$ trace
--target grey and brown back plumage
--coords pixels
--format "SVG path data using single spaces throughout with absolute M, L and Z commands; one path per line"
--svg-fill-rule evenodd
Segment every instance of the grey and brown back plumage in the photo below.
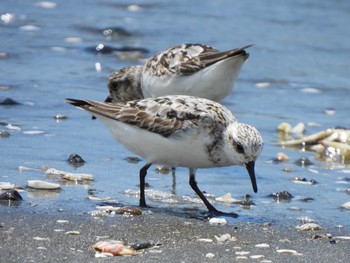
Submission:
M 244 47 L 222 52 L 210 46 L 199 44 L 183 44 L 158 53 L 145 64 L 145 68 L 150 68 L 154 76 L 160 76 L 166 74 L 190 75 L 227 58 L 237 56 L 244 56 L 246 60 L 249 55 L 245 50 L 251 46 L 251 45 L 244 46 Z
M 146 99 L 135 101 L 131 101 L 125 104 L 121 103 L 109 103 L 84 100 L 67 99 L 68 103 L 88 111 L 93 114 L 105 117 L 129 124 L 161 135 L 167 137 L 175 133 L 179 130 L 183 130 L 187 128 L 195 128 L 199 126 L 206 126 L 210 129 L 217 126 L 223 126 L 236 121 L 231 112 L 224 107 L 217 103 L 206 99 L 190 97 L 191 96 L 165 96 L 163 97 Z

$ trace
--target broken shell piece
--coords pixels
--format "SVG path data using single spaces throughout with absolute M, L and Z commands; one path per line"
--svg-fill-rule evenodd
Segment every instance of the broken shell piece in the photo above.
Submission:
M 321 227 L 321 226 L 315 223 L 307 223 L 305 224 L 296 226 L 296 229 L 302 231 L 311 231 L 309 230 L 314 231 L 323 229 Z
M 278 131 L 286 133 L 290 133 L 292 129 L 292 126 L 288 123 L 284 122 L 280 124 L 277 129 L 278 129 Z
M 350 209 L 350 201 L 348 202 L 347 202 L 341 205 L 340 208 L 343 209 Z
M 232 197 L 231 193 L 228 193 L 220 197 L 215 198 L 216 201 L 227 203 L 232 203 L 239 202 L 239 200 L 237 199 L 232 198 Z
M 39 190 L 55 190 L 60 189 L 60 185 L 55 183 L 48 182 L 39 180 L 28 180 L 27 183 L 28 187 L 31 188 Z
M 302 254 L 296 251 L 297 250 L 289 249 L 277 249 L 276 252 L 279 253 L 286 253 L 294 255 L 301 256 Z
M 120 241 L 115 241 L 111 240 L 113 241 L 100 241 L 93 245 L 91 247 L 103 253 L 110 253 L 114 256 L 123 255 L 135 256 L 136 255 L 136 251 L 133 249 L 129 247 L 127 247 Z
M 217 218 L 213 217 L 215 218 L 210 218 L 209 221 L 210 224 L 213 225 L 226 225 L 227 223 L 226 219 L 224 218 Z
M 93 181 L 93 175 L 89 174 L 79 173 L 74 173 L 63 171 L 53 168 L 48 168 L 47 170 L 46 168 L 45 174 L 48 174 L 60 176 L 65 179 L 67 180 L 78 181 L 86 180 Z
M 236 238 L 231 236 L 231 235 L 227 233 L 228 234 L 224 234 L 220 236 L 216 236 L 215 234 L 215 238 L 217 242 L 221 242 L 222 243 L 228 241 L 234 241 L 238 240 Z
M 0 182 L 0 190 L 6 190 L 15 189 L 16 187 L 16 185 L 14 184 L 9 183 L 11 182 Z
M 293 134 L 302 135 L 304 132 L 305 131 L 305 127 L 304 123 L 301 122 L 299 123 L 294 127 L 293 127 L 291 131 Z
M 287 156 L 285 153 L 281 152 L 279 152 L 276 157 L 276 160 L 280 162 L 283 162 L 289 160 L 288 154 Z

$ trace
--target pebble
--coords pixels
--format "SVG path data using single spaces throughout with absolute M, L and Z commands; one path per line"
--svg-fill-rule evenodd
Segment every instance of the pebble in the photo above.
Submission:
M 21 201 L 23 199 L 19 193 L 15 190 L 11 189 L 12 190 L 7 190 L 4 192 L 0 194 L 0 201 Z
M 64 234 L 71 235 L 80 235 L 80 232 L 78 231 L 68 231 Z
M 20 103 L 11 98 L 5 98 L 1 103 L 0 101 L 0 105 L 9 106 L 20 105 Z
M 286 153 L 280 152 L 276 155 L 276 160 L 279 162 L 284 162 L 288 160 L 289 160 L 289 159 L 288 155 L 284 154 Z
M 350 201 L 348 202 L 347 202 L 341 205 L 340 208 L 343 209 L 350 209 Z
M 0 138 L 8 138 L 10 135 L 10 133 L 6 131 L 0 131 Z
M 205 257 L 208 258 L 212 259 L 213 258 L 215 257 L 215 254 L 211 253 L 207 253 Z
M 262 259 L 266 256 L 262 255 L 251 255 L 250 258 L 253 259 Z
M 56 114 L 54 117 L 54 119 L 58 121 L 59 120 L 65 120 L 69 118 L 65 115 L 60 114 Z
M 307 158 L 303 157 L 302 157 L 298 159 L 294 162 L 294 163 L 299 166 L 302 167 L 306 167 L 314 164 Z
M 259 243 L 261 244 L 256 244 L 255 247 L 260 248 L 268 248 L 271 246 L 269 244 L 265 243 Z
M 212 243 L 213 241 L 213 239 L 205 238 L 200 238 L 196 241 L 207 243 Z
M 46 133 L 44 131 L 36 130 L 30 130 L 28 131 L 23 131 L 23 134 L 32 135 L 38 135 Z
M 250 252 L 248 251 L 236 251 L 235 254 L 239 256 L 244 256 L 250 254 Z
M 36 6 L 47 9 L 51 9 L 56 8 L 57 4 L 54 2 L 44 1 L 39 2 L 35 3 Z
M 72 154 L 68 157 L 67 161 L 69 164 L 75 167 L 79 167 L 85 164 L 85 161 L 80 155 L 76 154 Z
M 154 245 L 151 242 L 147 241 L 143 241 L 139 242 L 136 242 L 130 245 L 130 247 L 136 250 L 146 249 L 151 247 Z
M 321 226 L 315 223 L 307 223 L 305 224 L 296 226 L 296 229 L 300 231 L 312 231 L 321 230 L 322 228 Z
M 272 196 L 275 200 L 277 202 L 290 202 L 293 197 L 292 194 L 291 194 L 287 191 L 282 191 L 280 192 L 273 193 L 269 196 Z
M 221 242 L 232 241 L 237 241 L 237 239 L 236 238 L 231 236 L 231 235 L 227 233 L 228 234 L 224 234 L 220 236 L 216 236 L 215 234 L 215 238 L 217 242 Z
M 53 190 L 60 189 L 60 185 L 55 183 L 48 182 L 39 180 L 28 180 L 27 183 L 28 187 L 31 188 L 39 190 Z
M 10 190 L 15 188 L 17 186 L 14 184 L 9 183 L 11 182 L 0 182 L 0 190 Z
M 215 198 L 216 201 L 227 203 L 234 203 L 240 201 L 237 199 L 232 198 L 232 197 L 231 193 L 228 193 L 224 195 L 219 197 Z
M 279 253 L 286 253 L 294 255 L 301 256 L 302 254 L 296 251 L 297 250 L 289 249 L 277 249 L 276 252 Z
M 209 220 L 209 224 L 212 225 L 226 225 L 227 223 L 226 219 L 224 218 L 217 218 L 213 217 L 215 218 L 210 218 Z
M 295 183 L 306 184 L 313 185 L 317 184 L 316 180 L 312 179 L 308 180 L 305 178 L 301 178 L 297 176 L 293 176 L 295 177 L 292 177 L 292 181 Z
M 60 224 L 66 224 L 70 222 L 67 220 L 62 220 L 58 219 L 60 220 L 55 221 Z

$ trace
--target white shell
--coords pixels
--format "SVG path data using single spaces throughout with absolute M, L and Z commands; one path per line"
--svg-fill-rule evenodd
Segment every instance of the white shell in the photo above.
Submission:
M 48 182 L 39 180 L 28 180 L 27 183 L 28 187 L 35 189 L 42 190 L 49 190 L 60 189 L 60 185 L 55 183 Z

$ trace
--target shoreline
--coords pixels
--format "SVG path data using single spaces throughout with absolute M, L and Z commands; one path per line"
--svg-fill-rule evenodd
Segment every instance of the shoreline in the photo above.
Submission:
M 267 262 L 346 262 L 348 258 L 348 249 L 350 241 L 334 237 L 339 236 L 350 236 L 346 229 L 324 229 L 316 231 L 299 231 L 293 226 L 276 223 L 260 223 L 240 222 L 217 226 L 211 225 L 208 221 L 159 211 L 152 211 L 142 208 L 143 214 L 139 216 L 130 216 L 116 215 L 97 219 L 85 212 L 75 212 L 71 210 L 47 211 L 23 210 L 12 206 L 2 210 L 0 221 L 0 256 L 1 262 L 109 262 L 118 260 L 124 262 Z M 142 251 L 138 251 L 136 256 L 124 256 L 101 258 L 95 258 L 96 251 L 89 247 L 101 240 L 119 240 L 130 244 L 136 242 L 149 242 L 154 245 Z M 232 239 L 221 242 L 216 239 L 226 234 L 230 234 Z

